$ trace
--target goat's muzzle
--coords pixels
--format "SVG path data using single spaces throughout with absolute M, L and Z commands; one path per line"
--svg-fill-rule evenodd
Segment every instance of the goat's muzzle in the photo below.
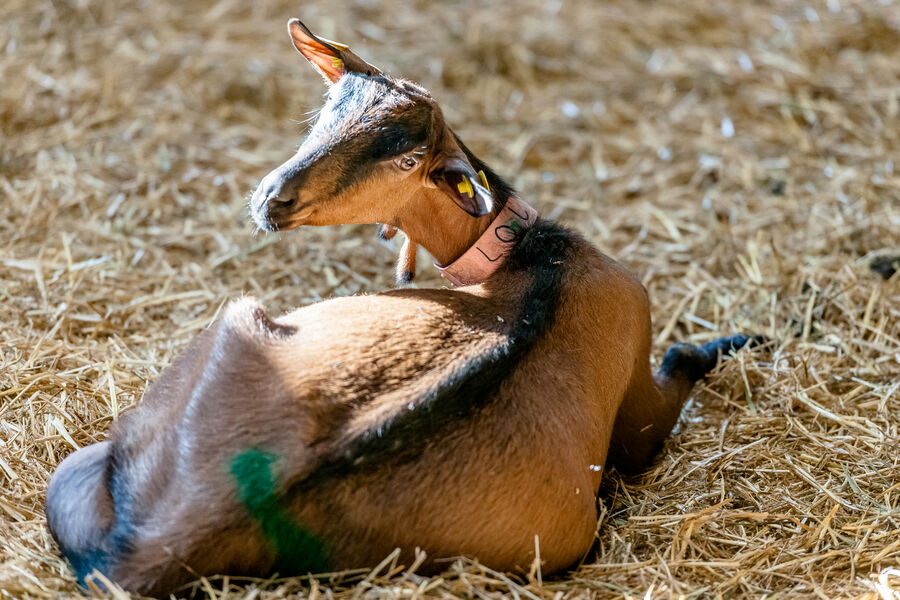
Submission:
M 291 185 L 276 171 L 265 177 L 253 194 L 250 201 L 250 209 L 251 217 L 259 228 L 266 231 L 274 231 L 288 228 L 292 217 L 296 213 L 298 206 L 298 191 L 295 185 Z

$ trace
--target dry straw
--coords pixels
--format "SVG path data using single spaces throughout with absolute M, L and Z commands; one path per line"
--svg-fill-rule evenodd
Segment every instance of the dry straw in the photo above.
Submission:
M 350 41 L 362 55 L 431 88 L 466 141 L 513 181 L 545 214 L 571 224 L 640 275 L 652 295 L 657 351 L 677 339 L 700 341 L 737 330 L 764 333 L 776 341 L 770 351 L 745 352 L 722 367 L 698 391 L 656 466 L 637 480 L 608 475 L 601 494 L 596 548 L 580 568 L 562 577 L 495 573 L 471 561 L 452 562 L 440 577 L 422 578 L 390 557 L 374 571 L 278 581 L 203 580 L 184 595 L 272 599 L 295 593 L 316 598 L 403 597 L 835 597 L 900 598 L 900 275 L 886 280 L 868 267 L 872 259 L 900 252 L 900 5 L 889 0 L 582 2 L 569 1 L 449 3 L 403 2 L 140 2 L 5 0 L 0 10 L 0 596 L 50 598 L 78 592 L 46 529 L 41 506 L 48 477 L 63 456 L 103 437 L 110 424 L 229 298 L 252 293 L 277 312 L 323 298 L 390 287 L 392 249 L 374 242 L 374 227 L 345 227 L 269 236 L 254 234 L 245 214 L 244 201 L 262 174 L 288 156 L 304 128 L 297 123 L 320 104 L 321 83 L 290 47 L 283 26 L 288 17 L 301 16 L 325 36 Z M 419 285 L 436 284 L 434 273 L 424 272 Z

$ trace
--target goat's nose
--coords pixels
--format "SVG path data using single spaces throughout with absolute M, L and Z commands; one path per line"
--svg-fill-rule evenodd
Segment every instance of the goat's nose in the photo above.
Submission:
M 253 210 L 266 212 L 272 209 L 276 210 L 281 209 L 288 208 L 294 204 L 296 194 L 284 189 L 283 182 L 278 179 L 268 181 L 264 179 L 255 191 L 251 199 L 251 206 Z
M 279 190 L 270 192 L 266 197 L 264 202 L 269 208 L 275 210 L 292 207 L 296 200 L 295 194 L 288 193 L 286 194 Z
M 266 196 L 262 208 L 270 219 L 284 216 L 293 212 L 296 201 L 296 192 L 280 188 L 270 191 Z
M 296 174 L 283 166 L 264 177 L 250 199 L 250 212 L 251 216 L 260 229 L 272 231 L 296 212 L 301 201 L 299 197 L 300 187 Z

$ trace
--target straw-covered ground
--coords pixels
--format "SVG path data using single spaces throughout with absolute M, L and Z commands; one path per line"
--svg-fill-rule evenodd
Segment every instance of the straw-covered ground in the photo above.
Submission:
M 700 341 L 737 330 L 767 334 L 774 344 L 730 360 L 698 390 L 656 466 L 639 479 L 608 476 L 601 493 L 596 550 L 581 567 L 564 577 L 493 573 L 470 561 L 457 561 L 440 577 L 424 579 L 389 561 L 372 572 L 270 582 L 203 581 L 183 593 L 272 598 L 295 593 L 314 596 L 528 597 L 900 597 L 900 276 L 888 277 L 900 242 L 900 5 L 889 0 L 585 2 L 376 2 L 198 1 L 4 0 L 0 9 L 0 596 L 54 597 L 79 591 L 47 532 L 42 507 L 47 481 L 56 464 L 75 448 L 103 439 L 108 427 L 229 299 L 252 293 L 277 312 L 325 298 L 391 287 L 394 249 L 375 241 L 374 227 L 344 227 L 266 236 L 254 233 L 246 215 L 245 200 L 259 179 L 290 154 L 304 131 L 300 122 L 321 103 L 322 83 L 290 46 L 283 23 L 298 15 L 320 34 L 349 42 L 363 57 L 430 87 L 463 137 L 547 215 L 572 225 L 642 277 L 653 300 L 657 357 L 674 340 Z M 424 267 L 418 285 L 440 285 L 432 269 Z

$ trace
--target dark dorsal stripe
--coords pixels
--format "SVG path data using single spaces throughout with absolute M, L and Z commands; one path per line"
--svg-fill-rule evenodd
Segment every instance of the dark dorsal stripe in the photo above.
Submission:
M 502 384 L 540 338 L 552 326 L 561 295 L 565 268 L 574 243 L 574 234 L 554 223 L 539 221 L 534 227 L 526 231 L 511 253 L 504 268 L 508 272 L 521 272 L 532 279 L 522 299 L 518 317 L 512 325 L 505 342 L 480 355 L 473 357 L 462 366 L 445 376 L 441 382 L 415 401 L 415 411 L 403 411 L 387 423 L 382 423 L 342 448 L 340 453 L 323 457 L 317 467 L 307 476 L 292 484 L 308 487 L 351 472 L 357 468 L 393 461 L 405 462 L 419 456 L 428 441 L 438 438 L 445 427 L 458 427 L 495 398 Z

